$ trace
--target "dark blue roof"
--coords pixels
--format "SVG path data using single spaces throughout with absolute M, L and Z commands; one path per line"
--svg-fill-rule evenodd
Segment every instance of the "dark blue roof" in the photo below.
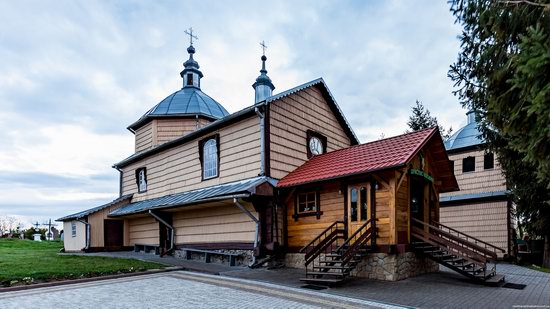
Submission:
M 144 122 L 148 118 L 168 116 L 202 116 L 213 119 L 219 119 L 229 115 L 228 111 L 219 103 L 203 92 L 199 88 L 193 87 L 185 87 L 180 90 L 173 93 L 167 97 L 147 112 L 136 122 L 128 127 L 131 128 L 137 127 Z
M 267 182 L 276 187 L 277 181 L 271 178 L 263 176 L 260 176 L 243 180 L 209 187 L 180 193 L 164 196 L 157 198 L 130 203 L 111 212 L 108 216 L 119 216 L 128 215 L 145 212 L 149 210 L 167 208 L 211 201 L 215 199 L 228 199 L 237 194 L 241 193 L 249 196 L 255 193 L 255 188 L 260 185 Z
M 448 139 L 445 142 L 445 147 L 447 151 L 451 150 L 455 150 L 468 147 L 484 144 L 485 143 L 481 136 L 481 132 L 479 131 L 477 122 L 474 121 L 469 123 L 464 127 L 461 128 Z

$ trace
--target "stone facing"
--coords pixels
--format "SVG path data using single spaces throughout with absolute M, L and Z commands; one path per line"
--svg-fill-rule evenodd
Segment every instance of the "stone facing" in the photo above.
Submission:
M 235 259 L 235 266 L 246 266 L 250 265 L 253 259 L 253 250 L 230 250 L 220 249 L 218 250 L 208 250 L 212 251 L 225 253 L 236 254 L 240 255 Z M 211 255 L 211 263 L 215 263 L 220 264 L 229 265 L 229 257 L 225 256 L 217 255 Z M 205 262 L 205 254 L 203 253 L 191 252 L 191 260 L 195 260 Z M 179 258 L 186 259 L 186 252 L 185 248 L 174 250 L 174 257 Z
M 362 277 L 372 279 L 388 281 L 397 281 L 427 273 L 439 271 L 439 265 L 433 261 L 423 257 L 418 257 L 414 252 L 406 252 L 397 254 L 377 253 L 370 253 L 360 262 L 352 273 L 353 276 Z M 286 253 L 284 263 L 286 267 L 297 268 L 305 268 L 304 254 L 294 253 Z

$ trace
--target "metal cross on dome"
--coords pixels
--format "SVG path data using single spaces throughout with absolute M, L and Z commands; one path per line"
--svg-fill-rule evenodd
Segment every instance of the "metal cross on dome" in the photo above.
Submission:
M 184 31 L 185 34 L 189 35 L 190 39 L 190 44 L 192 47 L 193 43 L 193 39 L 198 40 L 198 37 L 195 35 L 193 35 L 193 30 L 191 26 L 189 29 L 189 31 L 187 30 Z
M 267 46 L 263 40 L 261 43 L 260 41 L 261 48 L 262 46 L 263 54 L 265 57 L 265 51 L 267 48 Z

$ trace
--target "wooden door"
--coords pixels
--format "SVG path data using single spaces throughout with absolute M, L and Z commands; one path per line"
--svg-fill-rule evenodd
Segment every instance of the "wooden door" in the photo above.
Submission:
M 425 182 L 421 179 L 417 177 L 411 177 L 410 198 L 411 217 L 415 219 L 419 220 L 423 222 L 425 221 L 424 216 L 424 202 L 425 198 L 424 194 L 425 188 Z M 419 226 L 419 225 L 413 222 L 413 225 Z
M 164 254 L 171 247 L 172 239 L 171 230 L 164 224 L 160 222 L 158 222 L 159 226 L 159 238 L 160 250 L 161 254 Z M 158 213 L 160 214 L 156 214 L 163 220 L 170 225 L 172 225 L 172 214 L 170 213 Z
M 368 198 L 369 194 L 368 193 L 370 189 L 370 184 L 366 183 L 354 185 L 348 187 L 348 195 L 347 199 L 348 201 L 347 205 L 348 223 L 347 221 L 348 229 L 348 236 L 350 236 L 366 222 L 370 218 L 371 214 L 370 199 Z
M 122 220 L 112 220 L 104 219 L 104 244 L 105 248 L 119 248 L 123 247 L 123 243 L 124 225 Z

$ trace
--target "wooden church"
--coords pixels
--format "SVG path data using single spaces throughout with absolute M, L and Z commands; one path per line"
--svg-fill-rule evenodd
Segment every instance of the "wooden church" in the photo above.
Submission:
M 180 74 L 183 79 L 183 87 L 165 98 L 127 128 L 135 135 L 135 153 L 112 166 L 120 172 L 120 196 L 112 202 L 58 219 L 64 222 L 65 251 L 90 251 L 129 250 L 188 258 L 200 256 L 228 261 L 231 265 L 240 264 L 258 266 L 270 259 L 277 259 L 290 267 L 305 268 L 304 281 L 337 283 L 353 275 L 385 280 L 398 280 L 438 269 L 438 262 L 476 280 L 495 280 L 495 270 L 486 264 L 495 257 L 495 249 L 487 244 L 439 223 L 440 213 L 439 194 L 456 190 L 458 186 L 439 131 L 434 128 L 361 144 L 323 79 L 317 79 L 273 95 L 274 86 L 267 74 L 265 55 L 261 57 L 262 67 L 254 84 L 255 104 L 231 114 L 222 105 L 202 91 L 202 75 L 192 42 L 188 49 L 189 57 Z

